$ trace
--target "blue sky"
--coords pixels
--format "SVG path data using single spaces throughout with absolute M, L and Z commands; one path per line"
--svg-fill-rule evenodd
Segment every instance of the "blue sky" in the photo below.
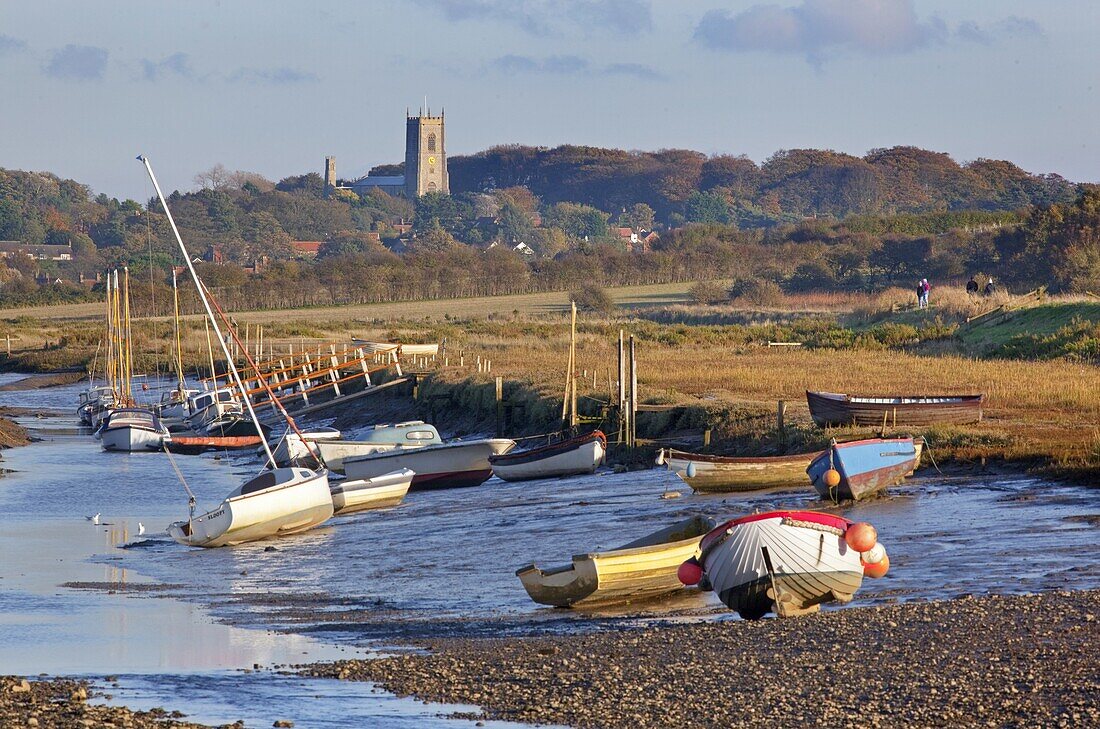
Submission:
M 1100 110 L 1100 7 L 1094 0 L 782 0 L 755 2 L 696 0 L 329 0 L 312 10 L 301 3 L 247 0 L 171 2 L 97 2 L 0 3 L 0 167 L 51 171 L 89 183 L 100 193 L 144 199 L 151 194 L 134 154 L 149 154 L 165 187 L 191 189 L 194 173 L 218 163 L 276 178 L 321 169 L 323 156 L 335 153 L 341 177 L 402 158 L 405 107 L 447 107 L 448 154 L 471 153 L 502 142 L 547 145 L 574 143 L 635 149 L 682 148 L 747 155 L 759 162 L 778 149 L 814 146 L 861 154 L 874 147 L 911 144 L 947 152 L 962 161 L 983 157 L 1009 159 L 1035 172 L 1056 172 L 1076 181 L 1100 181 L 1100 144 L 1095 137 Z

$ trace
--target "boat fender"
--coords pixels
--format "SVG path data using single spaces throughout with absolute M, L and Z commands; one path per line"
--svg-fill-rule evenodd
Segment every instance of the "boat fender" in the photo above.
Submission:
M 824 472 L 823 476 L 825 485 L 831 489 L 837 488 L 841 482 L 841 476 L 838 470 L 834 468 L 830 468 Z
M 698 585 L 703 577 L 703 570 L 697 558 L 693 557 L 681 563 L 677 571 L 678 578 L 683 585 L 688 586 Z
M 882 561 L 886 556 L 885 549 L 880 543 L 876 542 L 870 550 L 861 553 L 861 559 L 864 564 L 876 564 Z
M 848 546 L 854 550 L 861 553 L 869 550 L 876 544 L 877 538 L 877 533 L 873 526 L 865 522 L 858 522 L 848 527 L 845 533 L 845 540 Z
M 696 467 L 694 462 L 689 462 L 686 468 L 686 474 L 688 478 L 694 478 L 697 472 Z
M 661 466 L 665 465 L 665 452 L 663 448 L 659 450 L 655 462 L 656 466 Z
M 890 560 L 883 547 L 884 554 L 880 562 L 869 564 L 864 564 L 864 576 L 871 578 L 880 578 L 886 575 L 890 566 Z

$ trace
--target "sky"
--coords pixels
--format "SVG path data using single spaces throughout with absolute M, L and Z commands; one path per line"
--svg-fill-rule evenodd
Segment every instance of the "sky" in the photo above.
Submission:
M 558 145 L 568 143 L 642 150 L 689 148 L 712 154 L 744 154 L 760 163 L 779 149 L 827 148 L 859 155 L 878 147 L 913 145 L 949 153 L 957 160 L 1008 159 L 1033 172 L 1055 172 L 1075 181 L 1100 181 L 1100 4 L 1094 0 L 747 0 L 328 0 L 314 5 L 274 0 L 0 1 L 0 168 L 53 171 L 118 198 L 147 199 L 153 192 L 135 155 L 148 155 L 164 188 L 193 190 L 195 174 L 218 163 L 272 178 L 322 170 L 324 155 L 336 155 L 339 176 L 355 178 L 375 165 L 403 160 L 405 108 L 446 108 L 448 155 L 473 153 L 498 144 Z

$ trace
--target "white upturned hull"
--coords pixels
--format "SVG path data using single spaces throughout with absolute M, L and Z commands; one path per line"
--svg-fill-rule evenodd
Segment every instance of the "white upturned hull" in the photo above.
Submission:
M 509 464 L 497 462 L 492 463 L 493 473 L 506 481 L 517 481 L 586 474 L 593 473 L 603 461 L 605 453 L 601 440 L 592 440 L 569 451 L 524 463 Z
M 725 604 L 747 618 L 757 618 L 770 610 L 781 616 L 795 615 L 816 610 L 824 602 L 848 602 L 862 583 L 863 571 L 860 553 L 848 546 L 841 529 L 825 523 L 812 523 L 804 512 L 790 512 L 785 515 L 750 517 L 723 525 L 716 541 L 711 541 L 715 532 L 704 539 L 701 563 L 710 586 Z
M 329 488 L 327 471 L 313 472 L 302 469 L 294 469 L 300 476 L 293 481 L 249 494 L 230 496 L 212 511 L 188 521 L 174 522 L 168 529 L 169 535 L 181 544 L 203 547 L 221 547 L 303 532 L 328 520 L 333 514 L 333 503 Z
M 401 503 L 410 488 L 414 474 L 411 470 L 405 469 L 367 480 L 347 480 L 330 485 L 330 490 L 335 514 L 342 515 L 397 505 Z
M 352 479 L 368 480 L 401 469 L 409 469 L 415 472 L 412 484 L 413 490 L 422 489 L 477 486 L 492 476 L 492 470 L 487 458 L 505 453 L 515 447 L 515 441 L 497 438 L 408 449 L 398 449 L 345 460 L 343 465 L 347 476 Z
M 144 452 L 160 450 L 165 434 L 134 426 L 123 425 L 123 426 L 104 428 L 100 434 L 102 449 L 109 451 Z

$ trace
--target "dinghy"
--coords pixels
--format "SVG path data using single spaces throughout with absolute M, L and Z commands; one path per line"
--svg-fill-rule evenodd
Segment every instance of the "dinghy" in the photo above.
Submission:
M 160 450 L 164 440 L 168 435 L 168 430 L 151 410 L 140 408 L 121 408 L 111 412 L 101 426 L 97 435 L 101 441 L 102 449 L 109 451 L 139 452 Z
M 821 427 L 857 425 L 866 426 L 922 426 L 940 423 L 963 424 L 980 422 L 983 414 L 982 407 L 985 395 L 911 395 L 874 397 L 822 392 L 806 391 L 807 401 L 814 422 Z
M 416 448 L 443 443 L 436 428 L 430 424 L 418 420 L 391 424 L 381 424 L 375 425 L 361 432 L 357 440 L 319 439 L 314 441 L 321 458 L 329 469 L 336 472 L 344 472 L 344 458 L 368 455 L 374 453 L 402 448 Z
M 887 439 L 877 438 L 841 443 L 834 441 L 830 448 L 815 459 L 806 470 L 812 484 L 823 498 L 836 502 L 843 500 L 859 500 L 883 491 L 889 486 L 898 484 L 914 472 L 919 463 L 924 442 L 923 438 L 906 437 Z
M 662 449 L 657 456 L 657 465 L 664 465 L 697 492 L 741 492 L 782 487 L 804 486 L 806 469 L 820 452 L 768 457 L 730 457 L 689 453 L 672 449 Z
M 218 507 L 204 514 L 170 524 L 168 534 L 179 543 L 201 547 L 230 546 L 277 536 L 285 536 L 308 530 L 329 519 L 334 514 L 326 471 L 315 472 L 304 468 L 278 468 L 264 471 L 230 493 Z
M 288 428 L 273 450 L 276 461 L 280 466 L 291 465 L 298 462 L 313 461 L 313 457 L 319 457 L 318 441 L 331 441 L 340 440 L 341 432 L 335 428 L 327 427 L 322 427 L 304 431 L 301 435 Z
M 489 457 L 488 461 L 495 475 L 507 481 L 516 481 L 587 474 L 593 473 L 603 461 L 607 446 L 606 436 L 599 430 L 544 446 Z
M 469 487 L 480 485 L 492 476 L 492 469 L 488 461 L 489 457 L 506 453 L 516 445 L 511 439 L 493 438 L 426 446 L 421 448 L 402 448 L 344 459 L 343 465 L 348 478 L 366 480 L 401 469 L 411 469 L 415 474 L 412 483 L 412 490 Z
M 336 515 L 345 515 L 362 511 L 393 506 L 400 504 L 410 488 L 414 474 L 411 470 L 403 469 L 369 479 L 348 479 L 330 484 L 330 491 Z
M 534 563 L 520 568 L 516 573 L 532 600 L 541 604 L 562 607 L 582 607 L 605 606 L 654 599 L 682 590 L 684 586 L 677 577 L 678 568 L 687 559 L 698 556 L 700 541 L 714 526 L 714 521 L 704 516 L 694 516 L 612 550 L 574 555 L 571 564 L 542 571 Z
M 684 562 L 679 572 L 681 581 L 714 590 L 723 603 L 746 619 L 759 619 L 770 611 L 782 618 L 817 611 L 822 603 L 850 601 L 862 582 L 865 572 L 870 576 L 882 576 L 890 564 L 873 528 L 866 524 L 854 524 L 839 516 L 811 511 L 772 511 L 731 520 L 714 529 L 702 539 L 700 557 Z
M 180 475 L 180 480 L 189 496 L 189 518 L 169 525 L 168 532 L 178 542 L 190 546 L 217 547 L 302 532 L 327 521 L 333 514 L 333 504 L 328 481 L 328 471 L 303 468 L 277 468 L 269 445 L 261 430 L 258 435 L 270 468 L 233 490 L 217 507 L 199 516 L 195 515 L 196 498 Z M 231 338 L 243 352 L 246 362 L 258 375 L 259 371 L 224 312 L 212 299 L 199 278 L 148 160 L 139 156 L 146 169 L 199 295 L 209 322 L 214 330 L 236 389 L 240 393 L 247 392 L 214 313 L 216 307 Z M 285 419 L 293 426 L 293 421 L 275 398 L 264 378 L 258 378 Z M 241 397 L 252 423 L 259 423 L 250 398 Z

